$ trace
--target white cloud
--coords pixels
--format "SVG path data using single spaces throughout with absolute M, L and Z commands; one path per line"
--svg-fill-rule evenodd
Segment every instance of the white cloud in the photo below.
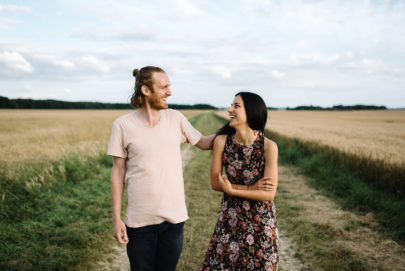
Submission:
M 29 6 L 21 5 L 4 5 L 0 4 L 0 12 L 15 13 L 26 13 L 31 12 L 31 8 Z
M 75 68 L 76 67 L 75 63 L 72 62 L 68 60 L 57 60 L 53 62 L 54 65 L 60 67 L 64 68 L 66 70 L 71 70 Z
M 103 72 L 108 72 L 110 68 L 109 67 L 107 64 L 101 61 L 97 58 L 93 56 L 84 56 L 86 57 L 82 57 L 80 61 L 81 66 L 86 70 L 90 71 Z
M 0 28 L 6 29 L 9 28 L 10 25 L 15 25 L 20 23 L 20 21 L 13 19 L 2 17 L 0 17 Z
M 32 91 L 33 89 L 33 87 L 29 84 L 24 84 L 23 87 L 24 90 L 28 91 Z
M 202 13 L 198 8 L 189 1 L 187 0 L 176 0 L 174 1 L 177 9 L 175 12 L 175 17 L 180 18 L 191 18 L 195 19 L 195 17 L 201 15 Z
M 0 63 L 2 63 L 6 66 L 7 66 L 13 69 L 25 72 L 30 72 L 34 71 L 30 63 L 22 56 L 19 53 L 15 52 L 3 51 L 0 55 Z
M 210 70 L 221 77 L 221 78 L 228 79 L 232 77 L 232 72 L 227 68 L 223 66 L 213 66 L 208 69 Z
M 275 70 L 271 70 L 266 73 L 273 79 L 278 80 L 283 80 L 286 76 L 287 75 L 283 72 L 282 72 Z

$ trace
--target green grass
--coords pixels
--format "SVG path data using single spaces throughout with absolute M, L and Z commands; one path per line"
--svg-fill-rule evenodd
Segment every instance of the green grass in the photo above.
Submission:
M 270 138 L 281 144 L 288 145 L 289 149 L 286 149 L 290 161 L 294 162 L 295 151 L 294 148 L 300 149 L 300 153 L 299 156 L 306 155 L 307 157 L 312 156 L 321 155 L 324 162 L 337 167 L 347 169 L 351 175 L 373 187 L 399 198 L 405 199 L 405 169 L 404 165 L 388 163 L 388 161 L 375 159 L 361 155 L 352 154 L 339 149 L 311 141 L 307 141 L 297 138 L 291 138 L 286 135 L 282 135 L 272 131 L 267 131 L 266 135 Z
M 22 164 L 13 169 L 1 169 L 0 182 L 0 270 L 88 270 L 99 260 L 110 253 L 114 241 L 112 237 L 111 204 L 110 187 L 111 157 L 101 154 L 95 157 L 84 157 L 77 154 L 73 154 L 58 161 L 37 161 L 27 164 Z M 191 120 L 194 124 L 198 121 L 205 127 L 210 127 L 209 122 L 202 114 Z M 124 201 L 124 212 L 126 203 Z
M 401 193 L 405 178 L 404 169 L 397 168 L 371 159 L 361 158 L 327 146 L 323 146 L 313 142 L 308 142 L 297 139 L 293 139 L 277 133 L 266 130 L 264 135 L 277 142 L 279 150 L 279 161 L 283 164 L 292 164 L 298 166 L 303 174 L 309 177 L 307 183 L 335 200 L 344 210 L 356 211 L 362 214 L 371 212 L 380 225 L 377 230 L 387 235 L 391 238 L 403 244 L 405 240 L 405 200 Z M 217 119 L 222 119 L 219 115 L 215 115 Z
M 288 194 L 284 192 L 280 182 L 278 192 L 275 203 L 278 211 L 278 222 L 282 230 L 293 240 L 296 245 L 297 256 L 304 264 L 306 270 L 369 270 L 367 264 L 349 250 L 341 246 L 335 247 L 330 245 L 336 238 L 338 234 L 330 226 L 313 223 L 299 218 L 300 208 L 296 206 L 289 205 Z M 222 194 L 211 190 L 209 182 L 209 175 L 211 156 L 211 152 L 203 152 L 196 149 L 194 158 L 190 161 L 185 170 L 186 197 L 190 219 L 186 224 L 185 231 L 185 236 L 184 249 L 178 266 L 178 270 L 198 270 L 203 259 L 216 223 L 218 216 Z M 204 129 L 204 125 L 211 125 L 213 130 L 217 129 L 225 122 L 221 117 L 212 116 L 204 116 L 197 124 L 199 129 Z M 217 123 L 216 127 L 212 124 Z
M 74 155 L 68 157 L 59 162 L 54 162 L 53 167 L 44 172 L 39 172 L 40 165 L 35 166 L 38 171 L 26 171 L 24 176 L 20 175 L 20 179 L 7 179 L 3 175 L 0 180 L 3 196 L 0 229 L 0 270 L 86 270 L 105 253 L 110 251 L 109 247 L 112 242 L 111 231 L 111 204 L 109 179 L 111 160 L 103 154 L 96 158 L 85 158 Z M 43 176 L 40 178 L 33 178 L 36 176 Z
M 275 202 L 278 212 L 278 222 L 282 230 L 293 240 L 296 245 L 296 255 L 304 264 L 306 270 L 368 270 L 367 264 L 356 256 L 352 251 L 340 246 L 334 247 L 329 244 L 335 240 L 338 233 L 333 230 L 330 226 L 313 223 L 299 218 L 300 208 L 296 206 L 289 205 L 288 196 L 283 189 L 281 182 Z M 185 170 L 186 196 L 190 220 L 186 223 L 184 251 L 181 258 L 178 266 L 178 270 L 198 270 L 204 256 L 218 216 L 222 194 L 211 190 L 209 183 L 210 153 L 196 150 L 194 158 L 189 163 Z M 215 130 L 224 123 L 223 119 L 214 115 L 210 120 L 206 117 L 196 124 L 209 123 L 219 123 Z
M 61 187 L 68 187 L 72 185 L 77 184 L 86 179 L 102 172 L 103 166 L 111 164 L 110 158 L 102 154 L 96 157 L 84 157 L 77 154 L 73 154 L 58 161 L 45 161 L 35 162 L 18 165 L 13 171 L 17 171 L 17 174 L 3 171 L 0 177 L 0 189 L 1 193 L 0 210 L 0 219 L 12 222 L 17 222 L 36 215 L 39 209 L 43 209 L 49 207 L 52 202 L 52 191 Z
M 277 195 L 275 199 L 275 204 L 277 207 L 279 229 L 285 233 L 295 244 L 296 257 L 301 260 L 304 266 L 303 270 L 334 270 L 340 270 L 345 271 L 354 270 L 358 271 L 375 270 L 384 270 L 375 266 L 371 267 L 363 260 L 358 257 L 349 249 L 335 244 L 334 241 L 338 238 L 340 233 L 335 231 L 330 225 L 326 224 L 313 223 L 302 218 L 300 214 L 299 202 L 289 199 L 289 195 L 283 188 L 282 183 L 280 183 L 278 188 Z M 296 202 L 298 205 L 292 205 L 291 202 Z
M 202 262 L 217 220 L 219 211 L 222 194 L 211 190 L 210 183 L 210 178 L 209 176 L 211 153 L 208 151 L 195 150 L 194 158 L 189 162 L 184 171 L 185 180 L 186 200 L 189 215 L 190 219 L 185 224 L 183 252 L 178 265 L 178 270 L 197 270 Z
M 194 156 L 187 165 L 184 171 L 186 202 L 190 219 L 185 224 L 184 240 L 183 251 L 178 265 L 176 270 L 198 270 L 208 247 L 209 241 L 214 229 L 218 216 L 222 194 L 212 190 L 210 184 L 210 171 L 211 151 L 204 151 L 194 148 Z M 205 135 L 212 134 L 224 123 L 221 120 L 214 118 L 212 114 L 198 115 L 198 122 L 194 123 L 195 127 Z
M 348 168 L 345 164 L 339 164 L 336 159 L 328 158 L 334 153 L 329 150 L 324 152 L 318 147 L 311 150 L 310 146 L 303 147 L 303 143 L 298 141 L 286 139 L 279 136 L 276 139 L 278 144 L 281 163 L 292 164 L 298 166 L 303 174 L 309 177 L 307 183 L 313 187 L 322 191 L 323 193 L 332 198 L 344 209 L 353 211 L 354 210 L 362 214 L 370 212 L 374 214 L 375 219 L 379 222 L 380 226 L 376 229 L 399 242 L 405 241 L 405 206 L 405 201 L 403 198 L 381 189 L 366 182 L 355 174 L 352 169 Z M 266 136 L 272 138 L 272 133 L 267 132 Z

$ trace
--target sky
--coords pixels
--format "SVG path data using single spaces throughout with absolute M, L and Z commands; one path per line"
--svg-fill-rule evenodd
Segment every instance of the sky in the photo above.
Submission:
M 405 107 L 405 1 L 290 0 L 286 1 L 256 0 L 167 0 L 163 1 L 111 0 L 86 1 L 80 0 L 0 1 L 0 96 L 13 98 L 52 99 L 71 101 L 90 101 L 127 103 L 133 91 L 134 84 L 133 69 L 151 65 L 163 68 L 170 77 L 172 96 L 168 99 L 168 103 L 187 104 L 206 103 L 223 108 L 232 103 L 233 96 L 239 91 L 250 91 L 261 95 L 269 107 L 294 107 L 300 105 L 316 105 L 323 106 L 363 104 L 384 105 L 391 108 Z

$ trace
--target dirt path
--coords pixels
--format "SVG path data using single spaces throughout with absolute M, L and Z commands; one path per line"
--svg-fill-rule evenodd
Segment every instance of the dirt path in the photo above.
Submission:
M 126 252 L 126 246 L 115 243 L 112 247 L 113 254 L 107 255 L 105 259 L 97 264 L 97 268 L 94 270 L 122 271 L 126 271 L 130 270 L 130 266 L 128 260 Z M 301 262 L 294 256 L 295 254 L 294 246 L 291 240 L 280 231 L 280 271 L 296 271 L 301 270 L 302 266 Z M 183 171 L 187 164 L 193 157 L 194 152 L 192 147 L 187 144 L 182 148 L 182 155 Z
M 98 262 L 97 266 L 94 270 L 117 271 L 129 271 L 130 267 L 128 259 L 126 252 L 126 245 L 119 245 L 118 243 L 114 243 L 112 247 L 112 251 L 111 255 L 107 255 L 103 261 Z M 192 148 L 189 144 L 185 144 L 182 149 L 182 161 L 183 171 L 187 163 L 193 158 L 193 152 Z
M 119 245 L 116 241 L 112 247 L 113 252 L 109 255 L 107 255 L 105 259 L 102 261 L 98 262 L 98 266 L 93 270 L 118 271 L 129 271 L 130 267 L 128 259 L 126 252 L 126 246 L 124 245 Z
M 382 266 L 388 270 L 392 270 L 396 271 L 405 270 L 405 249 L 393 241 L 388 239 L 371 229 L 376 223 L 371 214 L 360 216 L 348 211 L 341 210 L 338 205 L 328 198 L 322 195 L 316 190 L 308 186 L 305 181 L 306 177 L 298 173 L 298 169 L 290 166 L 279 166 L 280 184 L 282 188 L 289 205 L 299 208 L 299 215 L 301 219 L 329 227 L 332 230 L 337 233 L 337 237 L 330 246 L 340 245 L 347 248 L 372 266 Z M 296 271 L 304 269 L 304 265 L 296 256 L 296 247 L 291 238 L 285 233 L 280 230 L 280 262 L 279 266 L 281 271 Z M 114 253 L 107 255 L 104 261 L 98 263 L 98 270 L 114 270 L 125 271 L 130 270 L 125 247 L 114 244 L 112 248 Z M 187 145 L 182 149 L 183 165 L 183 169 L 193 156 L 194 152 L 191 146 Z
M 302 219 L 328 227 L 335 232 L 337 237 L 335 241 L 330 244 L 331 246 L 340 245 L 352 251 L 360 258 L 372 266 L 377 268 L 372 270 L 377 270 L 378 266 L 383 267 L 383 270 L 405 270 L 405 248 L 371 229 L 378 224 L 373 218 L 372 214 L 360 216 L 348 211 L 341 210 L 338 205 L 329 198 L 320 194 L 318 191 L 308 186 L 305 182 L 306 177 L 298 173 L 298 169 L 291 166 L 280 166 L 279 169 L 280 182 L 279 186 L 285 190 L 290 205 L 300 209 L 299 215 Z M 283 270 L 294 270 L 296 269 L 283 268 Z M 286 250 L 289 249 L 287 244 Z
M 297 271 L 301 270 L 303 266 L 301 262 L 298 258 L 295 257 L 295 245 L 290 238 L 286 236 L 284 232 L 280 231 L 279 232 L 279 241 L 280 245 L 279 260 L 279 270 L 282 271 Z

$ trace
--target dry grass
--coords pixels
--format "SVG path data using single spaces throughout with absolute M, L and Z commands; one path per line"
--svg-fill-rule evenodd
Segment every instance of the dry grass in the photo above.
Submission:
M 106 151 L 113 121 L 118 117 L 132 111 L 128 110 L 0 110 L 0 167 L 7 168 L 16 164 L 41 160 L 56 160 L 70 153 L 82 153 L 88 155 L 98 154 Z M 183 110 L 182 112 L 188 119 L 202 112 L 195 110 Z
M 106 148 L 113 120 L 119 116 L 130 111 L 108 110 L 4 110 L 0 110 L 0 164 L 7 167 L 18 163 L 31 162 L 38 159 L 55 160 L 69 153 L 75 152 L 88 154 L 95 153 L 99 153 Z
M 358 111 L 340 112 L 318 111 L 269 111 L 269 119 L 266 128 L 285 136 L 301 139 L 307 141 L 313 141 L 336 148 L 355 155 L 370 157 L 374 159 L 384 160 L 390 164 L 405 165 L 405 157 L 403 154 L 405 150 L 405 111 Z M 228 116 L 227 112 L 222 111 L 218 114 L 227 118 Z
M 299 169 L 294 166 L 281 165 L 279 169 L 279 185 L 277 193 L 276 202 L 281 231 L 294 240 L 295 249 L 300 258 L 305 264 L 305 270 L 402 270 L 405 265 L 405 248 L 394 241 L 372 229 L 378 224 L 371 213 L 360 215 L 348 210 L 343 210 L 332 200 L 307 185 L 307 177 L 299 173 Z M 300 224 L 300 220 L 307 224 L 312 231 L 314 239 L 308 237 L 311 232 L 299 231 L 305 228 L 295 227 Z M 345 252 L 350 252 L 348 258 Z M 346 268 L 351 265 L 351 269 Z

